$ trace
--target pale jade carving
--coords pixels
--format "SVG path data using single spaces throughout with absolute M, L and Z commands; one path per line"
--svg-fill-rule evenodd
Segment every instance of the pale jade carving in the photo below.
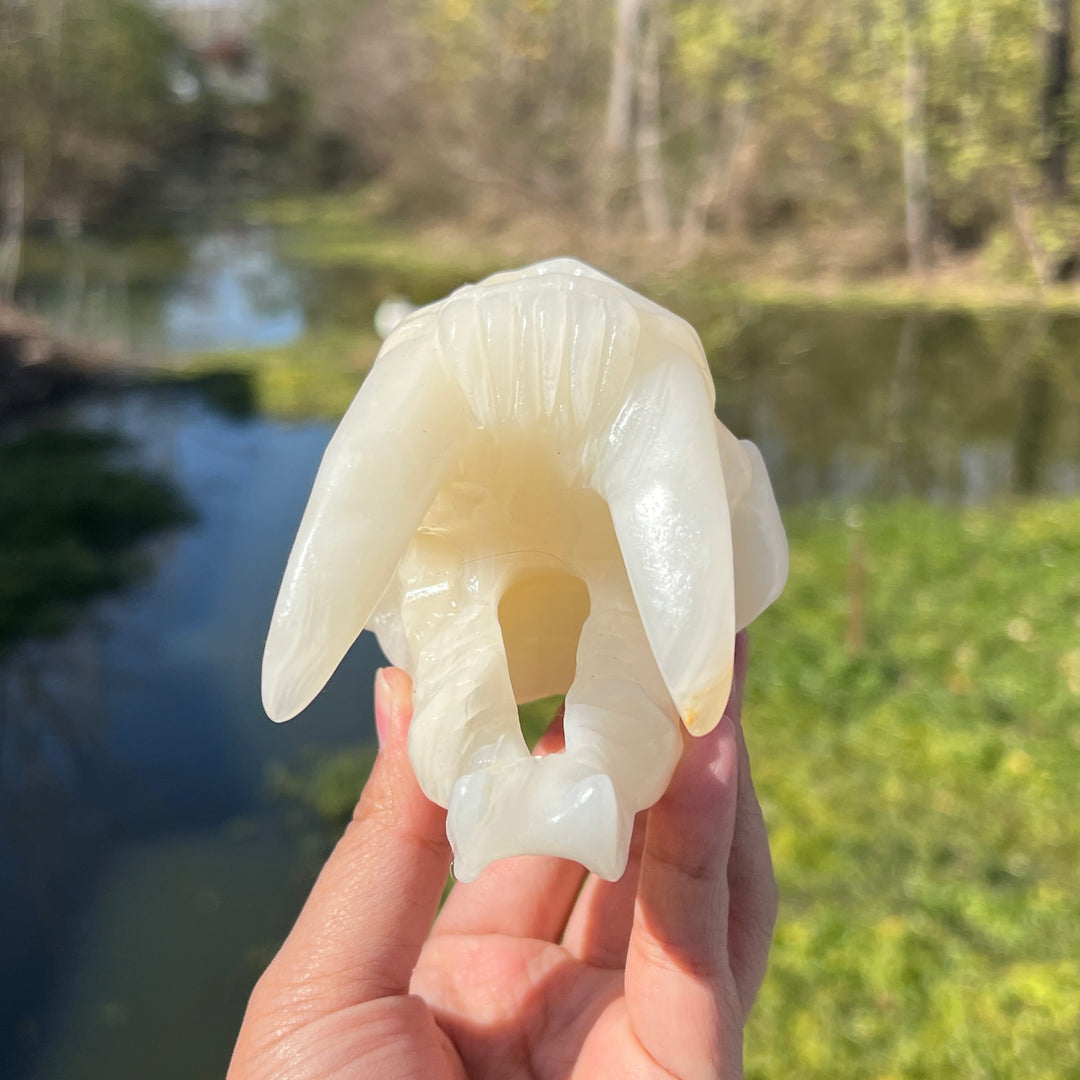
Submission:
M 694 736 L 711 730 L 723 714 L 732 679 L 735 634 L 780 595 L 787 575 L 787 541 L 761 455 L 752 443 L 739 441 L 714 417 L 714 387 L 699 338 L 685 321 L 588 266 L 564 257 L 490 277 L 408 315 L 395 326 L 326 451 L 287 566 L 264 654 L 263 699 L 270 717 L 286 721 L 314 699 L 363 627 L 372 628 L 388 658 L 414 677 L 414 713 L 408 746 L 416 777 L 427 795 L 446 809 L 457 878 L 471 880 L 494 859 L 525 853 L 553 854 L 577 860 L 605 879 L 623 874 L 634 816 L 662 796 L 683 748 L 680 718 Z M 566 691 L 565 753 L 531 757 L 519 727 L 516 703 Z

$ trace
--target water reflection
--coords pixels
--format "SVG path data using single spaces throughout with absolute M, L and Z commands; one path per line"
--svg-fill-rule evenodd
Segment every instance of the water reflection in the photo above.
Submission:
M 132 1015 L 150 1032 L 170 1031 L 169 1075 L 220 1075 L 223 1033 L 235 1030 L 249 983 L 250 951 L 284 931 L 297 889 L 290 850 L 265 796 L 263 776 L 269 761 L 296 759 L 308 746 L 335 747 L 370 736 L 370 679 L 379 655 L 367 638 L 301 724 L 278 727 L 267 722 L 258 699 L 260 651 L 275 589 L 311 480 L 330 432 L 326 425 L 231 420 L 186 394 L 142 392 L 83 404 L 68 418 L 80 425 L 117 429 L 143 447 L 142 464 L 168 471 L 197 509 L 197 524 L 155 545 L 156 576 L 98 606 L 90 619 L 62 641 L 30 644 L 8 659 L 1 672 L 9 737 L 17 738 L 19 753 L 4 755 L 0 849 L 0 907 L 4 909 L 0 1041 L 37 1061 L 33 1076 L 164 1075 L 160 1044 L 144 1041 L 116 1018 Z M 237 911 L 256 871 L 270 893 L 275 877 L 282 887 L 248 918 L 245 931 L 213 937 L 219 952 L 199 976 L 226 989 L 200 994 L 192 957 L 203 954 L 208 917 L 197 899 L 209 889 L 233 929 L 245 921 Z M 124 896 L 169 894 L 178 888 L 173 904 L 127 905 Z M 156 951 L 142 955 L 132 945 L 142 935 L 160 938 Z M 126 1074 L 106 1064 L 131 1058 L 135 1045 L 143 1055 Z M 184 870 L 172 859 L 185 851 Z M 187 980 L 169 976 L 190 969 Z
M 84 884 L 85 859 L 98 859 L 111 822 L 100 796 L 108 790 L 115 774 L 104 747 L 106 719 L 102 706 L 96 636 L 88 625 L 53 645 L 23 645 L 0 666 L 0 889 L 5 917 L 0 924 L 0 953 L 5 971 L 19 976 L 0 980 L 0 1030 L 4 1035 L 15 1020 L 15 1035 L 30 1043 L 41 1036 L 40 1017 L 26 1007 L 47 988 L 64 962 L 63 938 L 55 931 L 67 921 L 70 894 Z M 84 801 L 81 793 L 89 789 L 98 796 Z
M 305 332 L 306 316 L 299 276 L 277 257 L 273 234 L 269 230 L 247 227 L 209 232 L 180 241 L 141 242 L 124 245 L 103 245 L 88 239 L 30 253 L 18 292 L 19 303 L 47 319 L 60 333 L 72 340 L 106 343 L 141 356 L 256 346 L 267 347 L 289 343 Z
M 238 233 L 220 233 L 201 238 L 193 245 L 190 265 L 164 298 L 163 313 L 166 347 L 173 351 L 187 352 L 244 347 L 267 347 L 289 343 L 303 334 L 305 320 L 297 278 L 275 257 L 270 234 L 258 230 Z
M 1080 492 L 1080 380 L 1074 358 L 1080 350 L 1080 319 L 1037 316 L 1042 331 L 1033 336 L 1031 315 L 1022 313 L 977 317 L 968 313 L 915 311 L 900 314 L 777 307 L 737 312 L 736 328 L 710 349 L 721 419 L 761 444 L 780 501 L 788 504 L 819 499 L 885 498 L 907 495 L 954 503 L 975 503 L 1014 492 L 1065 495 Z

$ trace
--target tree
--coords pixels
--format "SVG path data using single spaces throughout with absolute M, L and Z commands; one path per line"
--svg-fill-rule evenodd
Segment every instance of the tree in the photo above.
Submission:
M 12 303 L 20 266 L 25 218 L 25 176 L 23 151 L 17 149 L 10 149 L 0 154 L 0 302 Z
M 602 163 L 598 194 L 601 210 L 606 213 L 619 185 L 618 178 L 627 160 L 632 144 L 637 58 L 640 47 L 640 24 L 642 0 L 615 0 L 615 12 L 610 63 L 610 73 L 604 134 Z
M 665 239 L 671 232 L 671 213 L 664 179 L 663 142 L 661 115 L 660 34 L 658 0 L 645 0 L 644 11 L 645 22 L 641 37 L 637 82 L 638 105 L 635 129 L 635 144 L 640 195 L 647 229 L 653 239 Z
M 906 229 L 909 264 L 911 271 L 922 273 L 928 269 L 932 260 L 930 212 L 930 193 L 926 125 L 927 72 L 924 42 L 924 14 L 923 0 L 903 0 L 904 40 L 904 68 L 903 91 L 904 117 L 902 142 Z
M 1065 199 L 1068 189 L 1068 152 L 1071 133 L 1071 121 L 1069 100 L 1071 73 L 1072 0 L 1043 0 L 1043 26 L 1044 78 L 1041 96 L 1041 113 L 1043 148 L 1043 173 L 1049 196 L 1057 200 Z
M 926 269 L 932 263 L 932 241 L 971 250 L 1008 232 L 1015 247 L 1014 204 L 1031 206 L 1034 230 L 1068 235 L 1067 156 L 1073 135 L 1071 67 L 1073 0 L 1042 0 L 1044 60 L 1031 45 L 1041 29 L 1031 0 L 681 0 L 267 0 L 274 19 L 293 28 L 275 43 L 278 72 L 301 87 L 311 105 L 304 122 L 341 132 L 405 210 L 474 211 L 503 220 L 534 209 L 575 219 L 600 218 L 607 227 L 669 238 L 677 229 L 684 258 L 702 252 L 709 233 L 727 230 L 764 244 L 797 230 L 822 237 L 793 258 L 859 269 Z M 833 244 L 838 228 L 858 237 L 859 244 Z
M 149 168 L 170 131 L 177 107 L 168 83 L 168 61 L 177 48 L 174 37 L 158 14 L 137 0 L 33 0 L 0 0 L 0 160 L 6 161 L 7 190 L 24 189 L 26 218 L 62 221 L 77 231 L 86 212 L 108 198 L 139 167 Z

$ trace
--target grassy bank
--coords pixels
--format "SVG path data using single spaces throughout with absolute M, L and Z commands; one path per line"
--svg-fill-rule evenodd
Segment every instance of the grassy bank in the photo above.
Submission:
M 1080 503 L 1039 502 L 961 511 L 905 502 L 843 510 L 827 505 L 789 513 L 792 575 L 784 597 L 754 626 L 746 724 L 783 899 L 770 972 L 748 1032 L 747 1072 L 750 1077 L 1073 1077 L 1080 1069 L 1080 819 L 1074 810 L 1080 759 Z M 287 789 L 336 825 L 350 812 L 371 757 L 359 752 L 323 762 Z
M 170 374 L 199 379 L 224 374 L 244 380 L 247 385 L 248 406 L 254 413 L 289 419 L 339 419 L 356 393 L 381 344 L 370 327 L 335 326 L 311 332 L 295 343 L 277 347 L 201 353 L 178 364 Z
M 430 224 L 389 220 L 381 213 L 379 190 L 362 190 L 343 194 L 282 196 L 257 203 L 251 210 L 254 220 L 282 229 L 289 256 L 310 266 L 329 268 L 361 265 L 400 275 L 403 281 L 472 281 L 494 271 L 558 255 L 576 255 L 648 291 L 654 298 L 718 299 L 756 304 L 797 304 L 890 312 L 911 310 L 1021 313 L 1036 305 L 1057 314 L 1080 314 L 1080 283 L 1055 284 L 1042 290 L 1031 276 L 1003 271 L 987 261 L 953 260 L 922 276 L 888 270 L 872 275 L 860 269 L 849 273 L 825 272 L 814 259 L 780 259 L 769 245 L 734 236 L 720 237 L 691 262 L 679 259 L 669 247 L 560 218 L 526 217 L 497 225 L 481 220 L 440 221 Z M 815 234 L 813 243 L 841 250 L 849 242 L 842 227 L 835 226 L 823 234 Z

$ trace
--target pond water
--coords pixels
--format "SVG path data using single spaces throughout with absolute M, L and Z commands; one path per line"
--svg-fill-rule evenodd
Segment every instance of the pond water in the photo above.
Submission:
M 20 304 L 44 317 L 68 338 L 116 345 L 141 355 L 280 345 L 293 341 L 305 331 L 307 318 L 300 275 L 277 258 L 272 232 L 257 228 L 236 228 L 195 235 L 183 240 L 108 245 L 82 240 L 31 251 L 16 295 Z
M 270 762 L 295 763 L 311 751 L 371 738 L 370 686 L 379 651 L 370 637 L 363 639 L 326 693 L 299 724 L 275 726 L 265 718 L 258 698 L 260 652 L 278 578 L 330 428 L 325 425 L 228 420 L 191 395 L 136 392 L 68 409 L 65 422 L 120 431 L 137 442 L 143 464 L 174 476 L 194 508 L 198 522 L 152 544 L 153 574 L 97 606 L 67 637 L 21 646 L 0 673 L 11 739 L 22 732 L 38 741 L 33 754 L 9 754 L 3 780 L 0 846 L 0 968 L 0 1005 L 6 1033 L 33 1077 L 217 1076 L 257 965 L 287 926 L 306 880 L 296 840 L 267 794 L 265 771 Z
M 371 636 L 363 636 L 324 694 L 296 722 L 272 726 L 259 706 L 259 657 L 280 573 L 332 422 L 226 416 L 196 395 L 143 389 L 79 403 L 44 421 L 107 428 L 131 437 L 143 465 L 173 476 L 195 508 L 196 521 L 151 545 L 149 575 L 92 608 L 62 640 L 24 643 L 0 672 L 0 1073 L 35 1080 L 220 1077 L 251 984 L 294 915 L 313 866 L 310 850 L 266 788 L 266 767 L 371 738 L 371 677 L 381 658 Z M 761 444 L 782 502 L 912 496 L 962 504 L 1033 492 L 1066 495 L 1080 490 L 1080 321 L 1019 311 L 979 318 L 960 313 L 845 311 L 794 305 L 713 304 L 687 297 L 667 298 L 700 328 L 714 362 L 720 417 Z M 142 274 L 134 262 L 107 287 L 92 261 L 30 276 L 23 295 L 69 332 L 119 341 L 128 347 L 182 351 L 287 343 L 336 308 L 367 319 L 381 292 L 409 289 L 363 267 L 314 274 L 277 258 L 270 235 L 247 231 L 198 237 L 168 264 Z M 15 769 L 3 741 L 25 736 L 36 741 Z

